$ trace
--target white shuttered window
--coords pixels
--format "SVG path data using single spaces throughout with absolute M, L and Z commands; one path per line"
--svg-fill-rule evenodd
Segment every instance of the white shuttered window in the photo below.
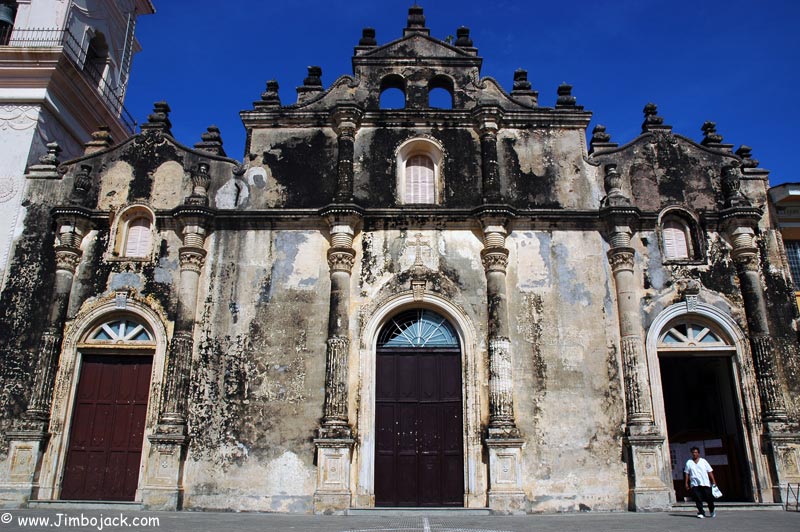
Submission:
M 665 258 L 669 260 L 678 259 L 689 259 L 689 251 L 687 237 L 687 230 L 685 226 L 679 222 L 674 220 L 667 220 L 663 225 L 663 236 L 664 252 Z
M 139 217 L 130 221 L 128 225 L 124 256 L 131 257 L 145 257 L 150 254 L 152 242 L 152 235 L 150 225 L 150 221 L 144 217 Z
M 435 173 L 433 161 L 428 157 L 424 155 L 414 155 L 407 160 L 405 171 L 405 203 L 418 204 L 431 204 L 435 203 Z

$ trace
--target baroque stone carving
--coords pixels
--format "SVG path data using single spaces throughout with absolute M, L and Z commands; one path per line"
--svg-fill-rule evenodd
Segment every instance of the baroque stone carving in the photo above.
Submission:
M 481 258 L 483 266 L 487 272 L 496 271 L 505 273 L 507 269 L 509 252 L 508 249 L 502 248 L 489 248 L 481 251 Z
M 201 271 L 204 264 L 204 260 L 207 252 L 202 248 L 185 246 L 180 248 L 179 247 L 180 264 L 181 270 L 193 271 L 198 273 Z
M 82 254 L 80 249 L 63 246 L 56 246 L 55 250 L 56 252 L 56 266 L 57 270 L 64 270 L 74 274 L 79 264 Z
M 336 421 L 346 421 L 346 372 L 349 347 L 349 339 L 345 337 L 330 337 L 326 343 L 326 393 L 324 414 L 325 422 Z
M 759 392 L 762 405 L 764 418 L 769 421 L 785 420 L 787 416 L 785 403 L 782 392 L 778 387 L 774 357 L 774 353 L 776 348 L 774 340 L 770 335 L 751 337 L 751 344 L 758 383 Z
M 634 265 L 634 250 L 631 248 L 613 248 L 608 251 L 608 259 L 614 273 L 621 271 L 633 271 Z
M 329 248 L 327 255 L 327 259 L 331 272 L 338 271 L 343 271 L 349 273 L 351 272 L 354 263 L 355 253 L 352 248 Z

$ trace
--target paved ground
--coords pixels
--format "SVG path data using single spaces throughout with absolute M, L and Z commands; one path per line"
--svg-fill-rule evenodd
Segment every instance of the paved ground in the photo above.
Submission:
M 124 531 L 214 532 L 283 531 L 306 532 L 506 532 L 530 531 L 543 532 L 687 531 L 762 532 L 783 531 L 800 532 L 800 513 L 779 511 L 739 511 L 719 512 L 716 519 L 699 520 L 693 514 L 682 512 L 642 514 L 630 513 L 595 513 L 555 515 L 509 516 L 415 516 L 411 517 L 367 516 L 308 516 L 276 514 L 192 512 L 98 511 L 97 510 L 0 510 L 0 532 L 8 530 L 35 530 Z M 139 520 L 157 518 L 158 522 L 136 526 Z

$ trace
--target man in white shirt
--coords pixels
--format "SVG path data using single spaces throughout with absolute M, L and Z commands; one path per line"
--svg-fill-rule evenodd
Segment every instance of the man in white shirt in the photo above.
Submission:
M 691 489 L 692 496 L 698 509 L 697 518 L 705 518 L 705 514 L 703 506 L 703 501 L 707 501 L 711 518 L 716 517 L 714 501 L 711 486 L 715 485 L 716 483 L 712 468 L 706 460 L 700 457 L 700 452 L 698 447 L 691 447 L 692 458 L 687 461 L 684 469 L 685 479 L 685 487 L 688 492 Z

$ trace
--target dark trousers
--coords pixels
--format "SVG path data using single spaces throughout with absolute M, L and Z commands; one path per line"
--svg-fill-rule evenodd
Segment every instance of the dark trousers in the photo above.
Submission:
M 699 514 L 704 514 L 703 501 L 708 502 L 709 512 L 714 512 L 715 505 L 711 487 L 707 486 L 693 486 L 691 489 L 692 496 L 697 508 Z

